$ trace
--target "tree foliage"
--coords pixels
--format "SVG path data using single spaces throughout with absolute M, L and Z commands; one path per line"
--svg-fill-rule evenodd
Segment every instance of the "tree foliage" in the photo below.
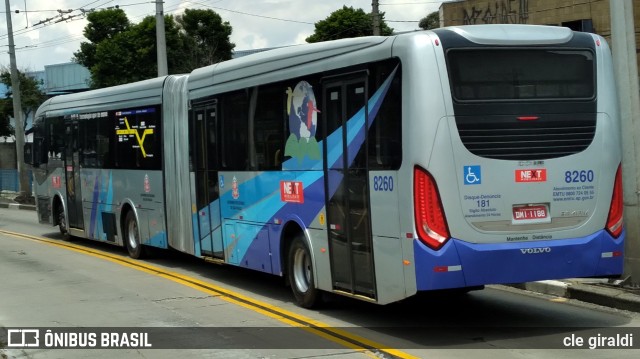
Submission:
M 40 88 L 42 81 L 39 81 L 19 71 L 21 102 L 23 113 L 25 119 L 35 112 L 37 109 L 47 98 L 45 94 Z M 4 69 L 0 74 L 0 82 L 7 86 L 8 90 L 4 98 L 0 100 L 0 136 L 6 137 L 14 134 L 14 130 L 10 125 L 9 119 L 13 117 L 13 94 L 12 89 L 11 74 L 8 69 Z M 26 119 L 24 125 L 26 129 Z
M 419 27 L 425 30 L 429 30 L 437 28 L 441 27 L 440 26 L 439 11 L 435 11 L 426 16 L 426 17 L 422 18 L 419 23 Z
M 12 111 L 9 111 L 8 106 L 10 105 L 11 99 L 3 98 L 0 101 L 0 137 L 8 137 L 13 135 L 13 129 L 10 125 L 10 116 L 12 115 Z
M 192 69 L 205 66 L 230 59 L 232 51 L 235 45 L 229 41 L 232 31 L 231 25 L 227 22 L 223 22 L 221 17 L 212 10 L 186 9 L 183 15 L 176 16 L 176 20 L 185 36 L 184 36 L 186 48 L 190 50 L 190 53 L 185 54 L 189 69 Z
M 73 60 L 89 69 L 91 69 L 96 63 L 96 58 L 97 44 L 108 39 L 112 39 L 118 34 L 129 30 L 131 24 L 125 13 L 122 9 L 106 9 L 104 10 L 91 12 L 87 16 L 88 23 L 85 27 L 83 33 L 85 37 L 90 42 L 81 42 L 79 51 L 75 52 Z
M 89 22 L 84 33 L 90 42 L 81 44 L 80 50 L 75 53 L 75 60 L 90 69 L 93 88 L 100 88 L 157 77 L 157 55 L 155 17 L 150 15 L 137 24 L 129 24 L 126 14 L 111 10 L 103 10 L 94 13 L 108 12 L 94 18 L 88 18 Z M 187 9 L 183 15 L 176 17 L 165 15 L 165 29 L 168 72 L 172 74 L 189 72 L 196 68 L 220 61 L 230 59 L 234 44 L 229 41 L 232 29 L 228 22 L 223 22 L 218 14 L 210 10 L 191 10 Z M 117 27 L 108 25 L 120 21 L 129 25 Z
M 363 9 L 355 9 L 352 7 L 343 6 L 343 8 L 332 12 L 326 19 L 315 22 L 315 33 L 305 39 L 310 43 L 346 38 L 369 36 L 373 35 L 373 26 L 372 15 L 365 13 Z M 393 34 L 393 29 L 388 26 L 384 20 L 384 13 L 380 13 L 380 33 L 385 36 Z

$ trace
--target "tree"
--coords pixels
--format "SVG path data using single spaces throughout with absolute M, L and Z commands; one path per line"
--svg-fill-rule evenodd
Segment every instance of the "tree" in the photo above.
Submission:
M 8 107 L 12 104 L 12 99 L 2 98 L 0 100 L 0 137 L 9 137 L 13 135 L 13 129 L 10 125 L 10 118 L 12 114 Z
M 426 17 L 422 18 L 419 23 L 419 27 L 425 30 L 429 30 L 441 27 L 440 26 L 439 11 L 435 11 L 426 16 Z
M 85 43 L 75 55 L 75 60 L 89 68 L 93 88 L 100 88 L 157 77 L 157 66 L 155 16 L 147 16 L 140 23 L 121 27 L 116 29 L 105 25 L 116 19 L 123 19 L 121 14 L 108 10 L 108 14 L 90 19 L 84 33 L 92 43 Z M 195 68 L 231 58 L 231 51 L 235 45 L 230 42 L 231 27 L 227 22 L 223 22 L 219 15 L 210 10 L 187 10 L 184 15 L 176 18 L 170 15 L 165 15 L 165 29 L 168 69 L 171 74 L 190 72 Z M 96 20 L 97 24 L 91 22 Z
M 96 64 L 95 56 L 98 44 L 103 41 L 114 38 L 118 34 L 128 30 L 132 26 L 125 13 L 122 9 L 106 9 L 92 12 L 87 15 L 88 24 L 84 27 L 83 35 L 90 41 L 80 43 L 80 50 L 74 53 L 73 61 L 78 63 L 90 69 Z
M 186 9 L 183 15 L 176 16 L 176 21 L 179 25 L 187 48 L 191 50 L 187 55 L 186 60 L 190 69 L 198 68 L 231 59 L 232 51 L 235 45 L 229 41 L 230 36 L 232 32 L 232 27 L 227 21 L 223 22 L 221 17 L 212 10 Z
M 40 88 L 42 81 L 39 81 L 19 71 L 20 89 L 22 108 L 25 120 L 24 126 L 26 130 L 27 123 L 26 119 L 37 110 L 37 109 L 47 98 Z M 1 101 L 0 106 L 0 136 L 10 136 L 14 134 L 14 130 L 9 124 L 9 120 L 13 115 L 13 109 L 11 75 L 10 70 L 4 68 L 0 73 L 0 82 L 7 86 L 8 90 L 6 94 L 6 98 Z
M 373 35 L 373 23 L 371 14 L 367 14 L 361 9 L 355 9 L 352 7 L 343 6 L 343 8 L 332 12 L 326 19 L 315 22 L 315 33 L 305 39 L 310 43 L 346 38 L 369 36 Z M 384 13 L 380 13 L 380 34 L 387 36 L 393 34 L 393 29 L 388 26 L 384 20 Z

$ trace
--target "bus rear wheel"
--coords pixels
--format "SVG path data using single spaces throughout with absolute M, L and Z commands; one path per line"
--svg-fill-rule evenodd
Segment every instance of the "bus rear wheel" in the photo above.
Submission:
M 58 213 L 58 222 L 59 230 L 62 236 L 62 239 L 68 241 L 72 238 L 71 237 L 69 233 L 68 226 L 65 214 L 63 209 L 60 209 Z
M 315 287 L 313 267 L 310 252 L 307 245 L 303 239 L 302 235 L 298 235 L 292 242 L 289 248 L 288 257 L 288 275 L 290 284 L 295 298 L 298 305 L 304 308 L 312 308 L 320 303 L 321 295 L 320 291 Z
M 129 211 L 125 217 L 124 236 L 124 242 L 130 257 L 135 259 L 139 259 L 144 257 L 144 250 L 143 246 L 140 241 L 139 229 L 135 215 L 133 211 Z

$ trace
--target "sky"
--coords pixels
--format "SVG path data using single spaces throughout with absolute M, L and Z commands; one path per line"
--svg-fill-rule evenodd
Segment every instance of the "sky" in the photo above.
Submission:
M 78 50 L 81 42 L 86 40 L 82 34 L 87 22 L 82 10 L 101 9 L 117 6 L 124 10 L 132 23 L 139 23 L 145 16 L 155 16 L 156 3 L 151 0 L 9 0 L 16 52 L 17 68 L 22 71 L 41 71 L 47 65 L 70 62 L 74 52 Z M 196 9 L 210 9 L 216 12 L 233 27 L 231 42 L 236 44 L 235 50 L 246 50 L 306 43 L 304 39 L 314 32 L 314 23 L 324 19 L 344 5 L 371 11 L 371 0 L 196 0 L 192 1 L 178 0 L 164 0 L 164 13 L 174 15 L 181 14 L 185 8 Z M 418 21 L 430 13 L 438 10 L 442 1 L 428 0 L 380 0 L 380 11 L 385 13 L 385 19 L 390 27 L 399 32 L 418 29 Z M 6 68 L 10 66 L 5 6 L 0 3 L 0 67 Z

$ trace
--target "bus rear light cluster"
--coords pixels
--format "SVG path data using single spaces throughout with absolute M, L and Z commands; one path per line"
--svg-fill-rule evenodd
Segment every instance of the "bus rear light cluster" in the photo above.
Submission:
M 448 227 L 436 183 L 432 176 L 425 170 L 419 167 L 415 167 L 414 172 L 414 205 L 416 228 L 419 240 L 433 250 L 438 250 L 447 242 L 450 237 Z
M 616 172 L 613 193 L 606 226 L 607 231 L 615 238 L 619 237 L 623 228 L 623 202 L 622 179 L 622 169 L 620 164 Z

